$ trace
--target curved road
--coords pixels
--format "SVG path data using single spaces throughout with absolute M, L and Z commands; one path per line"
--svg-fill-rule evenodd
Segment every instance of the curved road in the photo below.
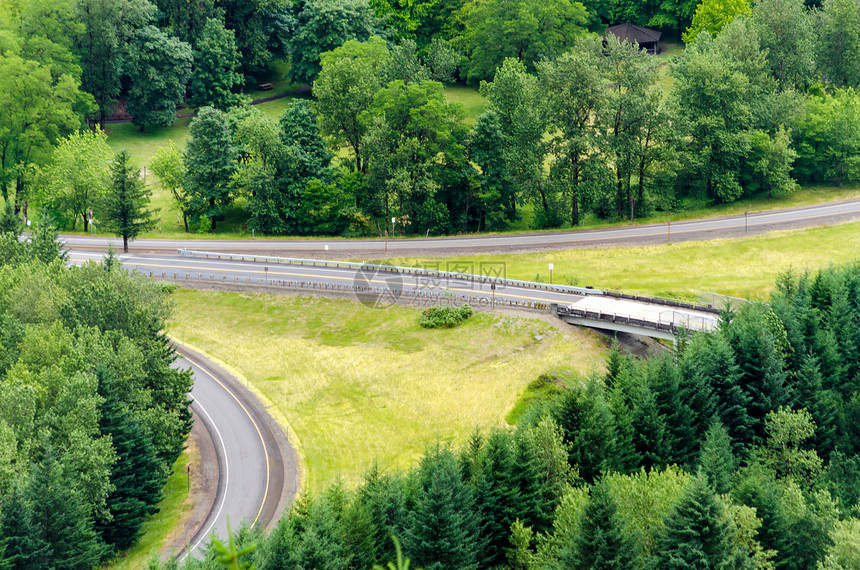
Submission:
M 135 252 L 171 252 L 184 248 L 209 251 L 260 252 L 301 257 L 324 255 L 328 252 L 352 253 L 358 256 L 383 256 L 394 253 L 401 255 L 463 255 L 473 252 L 535 251 L 549 249 L 616 246 L 700 240 L 758 234 L 776 230 L 835 224 L 860 219 L 860 199 L 789 209 L 768 211 L 744 215 L 659 224 L 619 227 L 593 230 L 420 239 L 298 239 L 227 240 L 207 239 L 138 239 L 132 244 Z M 73 249 L 103 249 L 117 238 L 104 237 L 62 236 L 63 240 Z
M 296 493 L 298 480 L 295 456 L 282 432 L 258 401 L 228 374 L 212 363 L 186 348 L 178 345 L 177 350 L 181 356 L 175 365 L 192 368 L 195 380 L 191 394 L 194 400 L 192 407 L 211 435 L 217 457 L 217 489 L 204 489 L 208 494 L 215 490 L 215 500 L 200 528 L 180 557 L 193 556 L 212 534 L 226 538 L 228 523 L 234 531 L 244 521 L 270 527 L 285 505 Z

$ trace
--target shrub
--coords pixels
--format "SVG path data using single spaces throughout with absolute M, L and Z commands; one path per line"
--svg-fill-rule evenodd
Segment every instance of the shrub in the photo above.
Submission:
M 452 328 L 457 326 L 472 316 L 473 312 L 472 308 L 468 305 L 464 305 L 460 307 L 432 307 L 424 311 L 421 316 L 419 322 L 420 326 L 427 328 Z

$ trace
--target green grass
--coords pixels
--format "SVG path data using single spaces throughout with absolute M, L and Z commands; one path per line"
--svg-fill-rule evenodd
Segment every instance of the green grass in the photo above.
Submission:
M 516 424 L 518 421 L 528 409 L 539 402 L 548 402 L 563 391 L 563 389 L 572 379 L 568 371 L 561 371 L 557 374 L 549 373 L 545 373 L 530 383 L 507 416 L 506 421 L 512 425 Z
M 488 107 L 488 102 L 479 92 L 477 88 L 465 86 L 459 86 L 445 85 L 445 94 L 446 98 L 449 103 L 458 103 L 463 105 L 466 113 L 465 122 L 470 125 L 474 125 L 477 119 Z
M 190 460 L 188 452 L 184 452 L 174 463 L 173 471 L 163 489 L 164 497 L 159 504 L 159 512 L 149 517 L 143 524 L 141 537 L 131 549 L 121 555 L 113 562 L 105 567 L 114 570 L 130 570 L 144 567 L 147 561 L 154 555 L 158 555 L 171 539 L 178 527 L 183 516 L 191 507 L 188 501 L 188 486 L 186 472 L 186 467 Z
M 601 340 L 591 333 L 574 329 L 562 330 L 543 320 L 479 312 L 456 329 L 428 329 L 419 328 L 420 309 L 400 307 L 376 309 L 351 301 L 300 297 L 179 290 L 173 295 L 177 309 L 169 328 L 169 334 L 222 360 L 242 374 L 275 406 L 297 436 L 306 462 L 306 487 L 315 493 L 338 479 L 354 485 L 376 459 L 384 471 L 411 466 L 429 444 L 436 442 L 462 444 L 475 429 L 501 425 L 529 383 L 547 370 L 565 369 L 570 374 L 586 374 L 602 366 L 605 351 Z
M 391 260 L 396 263 L 430 265 L 452 261 L 474 263 L 477 268 L 480 262 L 504 263 L 509 278 L 549 282 L 548 262 L 554 263 L 553 282 L 559 284 L 590 286 L 694 300 L 702 293 L 713 292 L 757 300 L 765 300 L 779 274 L 790 269 L 798 271 L 815 270 L 830 265 L 857 261 L 860 250 L 860 222 L 801 230 L 777 232 L 754 237 L 623 248 L 602 248 L 554 251 L 542 253 L 453 257 L 446 260 L 409 258 Z

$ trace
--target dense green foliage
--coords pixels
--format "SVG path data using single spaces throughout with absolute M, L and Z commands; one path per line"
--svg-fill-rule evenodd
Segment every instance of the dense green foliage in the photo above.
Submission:
M 250 229 L 271 234 L 435 234 L 505 228 L 521 222 L 523 205 L 534 210 L 533 227 L 576 227 L 586 215 L 617 221 L 674 209 L 686 202 L 728 203 L 759 194 L 789 194 L 799 183 L 844 182 L 860 180 L 860 146 L 856 133 L 860 0 L 762 0 L 756 1 L 506 0 L 206 0 L 194 3 L 171 0 L 63 0 L 50 8 L 43 0 L 28 0 L 0 6 L 0 69 L 4 114 L 0 115 L 0 187 L 18 211 L 26 200 L 39 197 L 30 187 L 53 188 L 44 201 L 61 224 L 74 227 L 82 215 L 66 200 L 57 200 L 63 166 L 53 148 L 88 121 L 102 120 L 117 108 L 129 111 L 138 127 L 172 124 L 178 105 L 224 110 L 233 140 L 249 136 L 251 110 L 242 91 L 266 75 L 275 60 L 287 59 L 289 80 L 312 84 L 314 99 L 306 123 L 315 122 L 327 148 L 311 161 L 323 165 L 313 171 L 291 167 L 296 146 L 284 142 L 264 159 L 235 144 L 232 161 L 201 178 L 199 155 L 189 155 L 181 186 L 174 175 L 168 184 L 187 226 L 222 219 L 225 204 L 246 195 Z M 598 33 L 622 21 L 661 28 L 666 38 L 683 36 L 690 44 L 683 54 L 660 60 Z M 459 82 L 480 86 L 490 108 L 472 124 L 457 105 L 448 104 L 438 82 Z M 225 144 L 226 133 L 208 129 L 193 134 L 195 148 Z
M 169 308 L 163 286 L 115 267 L 111 271 L 97 264 L 68 268 L 52 227 L 45 221 L 35 224 L 31 241 L 19 241 L 17 232 L 0 233 L 0 507 L 0 568 L 92 568 L 135 541 L 146 515 L 154 512 L 171 466 L 181 452 L 191 426 L 188 395 L 191 385 L 191 373 L 170 367 L 176 356 L 162 331 Z
M 427 328 L 453 328 L 465 322 L 474 313 L 470 305 L 463 305 L 460 307 L 432 307 L 423 311 L 419 319 L 420 326 Z
M 400 537 L 406 557 L 417 567 L 442 569 L 473 568 L 553 569 L 558 568 L 854 568 L 857 561 L 860 458 L 857 435 L 860 430 L 860 353 L 855 349 L 860 335 L 860 264 L 813 274 L 786 274 L 780 279 L 770 305 L 748 304 L 725 312 L 718 331 L 679 338 L 675 350 L 643 361 L 613 350 L 605 374 L 577 382 L 534 403 L 513 428 L 477 433 L 458 451 L 438 445 L 428 450 L 418 465 L 405 473 L 383 474 L 374 467 L 354 491 L 337 484 L 318 497 L 303 496 L 268 536 L 245 528 L 237 534 L 237 548 L 258 545 L 244 560 L 260 568 L 364 568 L 396 559 L 390 536 Z M 185 563 L 187 568 L 216 568 L 211 546 L 205 560 Z

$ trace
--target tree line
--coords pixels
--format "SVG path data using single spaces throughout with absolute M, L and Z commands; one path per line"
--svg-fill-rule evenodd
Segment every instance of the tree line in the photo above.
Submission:
M 30 240 L 21 240 L 17 218 L 9 203 L 0 214 L 0 407 L 0 569 L 80 569 L 97 567 L 136 542 L 145 518 L 157 512 L 163 486 L 183 448 L 192 424 L 188 394 L 192 384 L 191 372 L 172 368 L 176 355 L 162 331 L 170 309 L 165 286 L 121 269 L 112 256 L 103 264 L 66 267 L 66 254 L 58 243 L 56 230 L 47 220 L 34 225 Z
M 512 428 L 476 432 L 462 448 L 432 445 L 412 470 L 388 474 L 374 466 L 354 490 L 337 482 L 319 496 L 303 495 L 270 533 L 242 526 L 232 538 L 231 547 L 213 541 L 202 561 L 186 561 L 184 568 L 216 568 L 232 554 L 262 570 L 302 568 L 365 569 L 397 559 L 393 535 L 414 567 L 427 569 L 686 568 L 856 568 L 858 563 L 860 480 L 860 357 L 860 265 L 781 276 L 769 305 L 751 304 L 724 312 L 717 331 L 680 336 L 673 352 L 639 361 L 616 349 L 610 353 L 605 373 L 562 385 L 550 376 L 540 380 L 555 388 L 531 405 Z
M 272 234 L 420 234 L 503 229 L 521 219 L 523 205 L 534 209 L 534 227 L 577 226 L 585 214 L 625 220 L 672 209 L 687 198 L 726 204 L 750 195 L 790 193 L 799 183 L 841 183 L 858 180 L 857 95 L 860 71 L 853 55 L 860 46 L 854 31 L 860 23 L 860 0 L 828 0 L 819 4 L 793 0 L 672 2 L 488 0 L 484 2 L 426 0 L 406 3 L 381 0 L 229 1 L 62 0 L 49 6 L 40 0 L 3 6 L 2 75 L 5 113 L 0 118 L 0 189 L 18 208 L 28 199 L 51 206 L 56 218 L 75 223 L 72 207 L 54 199 L 60 147 L 90 119 L 103 119 L 122 102 L 140 127 L 171 124 L 182 101 L 199 110 L 186 156 L 163 148 L 162 185 L 170 189 L 188 225 L 215 228 L 226 204 L 247 197 L 248 228 Z M 289 80 L 313 85 L 313 101 L 302 110 L 299 103 L 277 124 L 248 107 L 243 91 L 277 59 L 289 60 Z M 690 44 L 665 72 L 661 63 L 632 46 L 591 33 L 621 19 L 682 31 Z M 490 108 L 471 126 L 459 105 L 448 103 L 441 84 L 460 81 L 480 86 Z

